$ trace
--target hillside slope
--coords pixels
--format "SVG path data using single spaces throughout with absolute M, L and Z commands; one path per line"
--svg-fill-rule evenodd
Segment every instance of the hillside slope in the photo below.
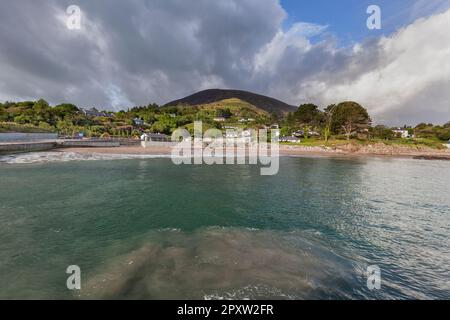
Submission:
M 230 98 L 232 99 L 227 99 L 205 104 L 196 105 L 199 109 L 206 110 L 226 109 L 230 110 L 234 114 L 239 115 L 243 117 L 247 117 L 243 115 L 248 113 L 252 116 L 260 115 L 269 116 L 270 113 L 247 102 L 236 98 Z
M 238 99 L 246 102 L 256 107 L 269 113 L 275 112 L 278 115 L 282 115 L 289 112 L 295 111 L 296 107 L 290 105 L 276 99 L 246 91 L 236 90 L 212 89 L 202 91 L 198 92 L 184 98 L 167 103 L 166 106 L 188 105 L 193 106 L 209 104 L 220 101 L 230 99 Z

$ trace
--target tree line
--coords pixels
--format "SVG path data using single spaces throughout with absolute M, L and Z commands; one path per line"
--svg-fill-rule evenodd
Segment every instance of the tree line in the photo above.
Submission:
M 308 138 L 309 133 L 318 133 L 326 142 L 332 136 L 342 136 L 349 140 L 353 137 L 361 139 L 373 139 L 392 140 L 399 137 L 395 130 L 384 125 L 379 125 L 372 126 L 372 120 L 366 108 L 355 102 L 351 101 L 347 101 L 327 106 L 323 111 L 316 104 L 303 104 L 294 112 L 288 114 L 282 122 L 282 134 L 287 135 L 300 131 Z M 414 127 L 405 125 L 399 129 L 408 130 L 409 135 L 417 138 L 436 139 L 447 142 L 450 138 L 450 122 L 442 126 L 422 123 Z
M 173 130 L 179 127 L 191 128 L 194 121 L 201 120 L 206 124 L 206 128 L 211 127 L 220 128 L 224 125 L 213 120 L 218 117 L 224 118 L 227 122 L 238 123 L 238 119 L 245 120 L 251 119 L 251 122 L 240 121 L 239 125 L 243 125 L 250 128 L 259 128 L 276 123 L 280 124 L 282 135 L 291 135 L 301 132 L 305 138 L 315 137 L 327 141 L 332 137 L 350 140 L 351 138 L 392 140 L 397 138 L 396 133 L 390 128 L 383 125 L 372 126 L 372 120 L 366 108 L 355 102 L 348 101 L 330 105 L 322 110 L 315 104 L 303 104 L 294 112 L 289 113 L 281 118 L 273 114 L 257 112 L 245 106 L 234 107 L 230 108 L 226 106 L 213 109 L 191 106 L 177 106 L 161 107 L 154 103 L 144 106 L 137 106 L 129 109 L 116 112 L 104 111 L 103 114 L 112 116 L 100 117 L 87 116 L 74 104 L 66 103 L 52 106 L 46 101 L 42 99 L 35 101 L 9 102 L 0 103 L 0 128 L 9 123 L 70 135 L 74 132 L 84 132 L 87 136 L 120 135 L 135 136 L 144 131 L 170 134 Z M 404 126 L 408 132 L 418 138 L 434 139 L 447 142 L 450 138 L 450 122 L 442 126 L 422 123 L 414 127 Z M 136 118 L 142 121 L 136 124 Z

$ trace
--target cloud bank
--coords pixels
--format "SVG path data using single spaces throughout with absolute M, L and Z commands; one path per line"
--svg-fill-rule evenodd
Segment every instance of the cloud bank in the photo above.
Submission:
M 441 123 L 450 119 L 450 10 L 416 21 L 393 34 L 343 48 L 339 47 L 327 27 L 299 21 L 287 29 L 282 28 L 287 15 L 277 0 L 239 0 L 217 1 L 200 0 L 106 1 L 51 1 L 40 2 L 28 0 L 0 3 L 0 101 L 44 98 L 53 103 L 72 102 L 80 106 L 98 106 L 108 109 L 119 109 L 151 102 L 163 103 L 208 88 L 229 88 L 249 90 L 268 95 L 296 105 L 306 102 L 313 102 L 322 106 L 343 100 L 356 100 L 368 108 L 376 121 L 391 124 L 415 123 L 422 121 Z M 69 30 L 66 25 L 66 8 L 73 3 L 81 7 L 82 13 L 81 30 Z M 310 41 L 317 36 L 319 41 Z

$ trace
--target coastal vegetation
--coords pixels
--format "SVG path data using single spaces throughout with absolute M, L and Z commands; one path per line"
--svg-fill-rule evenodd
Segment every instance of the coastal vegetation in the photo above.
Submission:
M 144 106 L 139 106 L 114 112 L 110 111 L 100 111 L 95 108 L 83 109 L 69 103 L 52 106 L 44 100 L 0 103 L 0 132 L 54 132 L 68 138 L 80 134 L 86 137 L 138 137 L 144 132 L 171 134 L 174 129 L 182 127 L 193 133 L 193 121 L 203 120 L 204 128 L 231 129 L 252 129 L 269 128 L 276 124 L 280 128 L 282 136 L 294 136 L 300 138 L 299 144 L 307 146 L 337 146 L 345 144 L 365 145 L 375 143 L 383 143 L 387 145 L 424 146 L 440 149 L 450 138 L 450 122 L 444 125 L 437 125 L 422 123 L 414 127 L 405 125 L 401 128 L 390 128 L 380 124 L 372 125 L 372 120 L 366 109 L 356 102 L 348 101 L 327 106 L 322 110 L 319 106 L 312 104 L 303 104 L 289 112 L 279 114 L 268 108 L 259 106 L 238 98 L 230 98 L 226 95 L 226 99 L 193 105 L 184 103 L 160 106 L 154 103 Z M 264 103 L 264 97 L 257 101 Z

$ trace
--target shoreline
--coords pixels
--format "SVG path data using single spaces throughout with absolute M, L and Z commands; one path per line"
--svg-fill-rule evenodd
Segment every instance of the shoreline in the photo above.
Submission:
M 355 149 L 350 146 L 346 146 L 342 148 L 329 148 L 296 146 L 280 145 L 279 156 L 313 156 L 336 157 L 372 157 L 407 158 L 427 160 L 450 160 L 450 149 L 437 150 L 429 148 L 418 150 L 411 148 L 398 148 L 390 146 L 376 147 L 378 146 L 366 146 Z M 153 147 L 143 148 L 139 146 L 122 146 L 112 148 L 92 147 L 76 148 L 78 147 L 60 148 L 54 149 L 53 151 L 78 153 L 83 154 L 96 154 L 125 155 L 171 155 L 171 147 L 164 146 L 162 147 Z

